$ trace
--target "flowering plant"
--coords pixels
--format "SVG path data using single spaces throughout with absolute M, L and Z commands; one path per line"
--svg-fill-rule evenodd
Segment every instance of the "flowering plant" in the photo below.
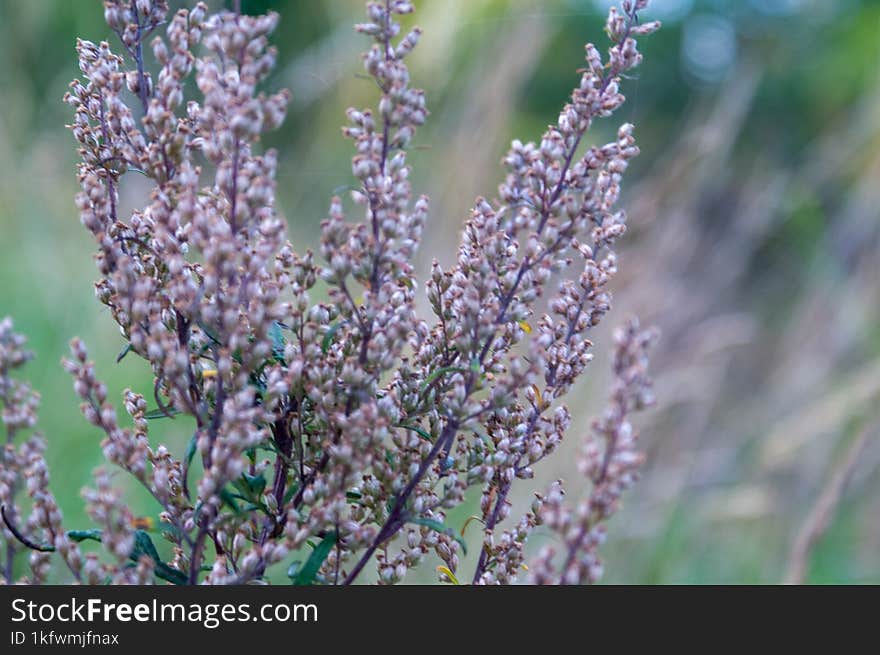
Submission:
M 606 60 L 589 44 L 579 86 L 539 143 L 512 142 L 497 200 L 478 198 L 464 229 L 455 265 L 445 271 L 436 261 L 425 285 L 433 316 L 416 314 L 417 285 L 412 264 L 429 211 L 428 198 L 412 196 L 406 152 L 427 114 L 424 92 L 412 87 L 405 60 L 422 34 L 418 28 L 402 36 L 398 16 L 414 11 L 408 0 L 367 3 L 368 21 L 355 27 L 373 41 L 363 63 L 380 96 L 376 110 L 349 110 L 344 134 L 354 142 L 352 201 L 334 198 L 322 227 L 320 253 L 296 254 L 274 204 L 277 154 L 260 150 L 260 136 L 282 123 L 289 95 L 260 90 L 277 57 L 267 42 L 279 16 L 249 16 L 233 10 L 210 15 L 204 3 L 169 17 L 166 0 L 105 0 L 105 19 L 122 43 L 122 56 L 105 43 L 77 42 L 82 78 L 73 82 L 65 99 L 75 111 L 71 128 L 80 148 L 78 210 L 98 246 L 96 292 L 127 340 L 121 356 L 137 356 L 149 363 L 155 382 L 151 399 L 126 389 L 123 404 L 134 425 L 124 428 L 79 339 L 65 362 L 86 419 L 102 432 L 105 458 L 135 478 L 156 500 L 173 556 L 163 561 L 149 533 L 139 528 L 105 470 L 96 474 L 96 489 L 84 493 L 95 530 L 65 531 L 51 492 L 39 436 L 14 447 L 15 431 L 35 425 L 36 396 L 9 374 L 28 359 L 8 320 L 0 324 L 0 397 L 8 437 L 0 477 L 9 583 L 16 552 L 31 549 L 29 583 L 45 580 L 50 552 L 57 552 L 78 582 L 238 584 L 265 581 L 271 566 L 284 564 L 293 583 L 352 584 L 371 565 L 381 583 L 398 583 L 432 551 L 441 559 L 440 580 L 458 583 L 466 541 L 445 522 L 448 510 L 463 504 L 468 489 L 479 486 L 483 536 L 475 568 L 466 579 L 476 584 L 511 583 L 527 570 L 534 583 L 580 583 L 598 579 L 604 525 L 642 461 L 628 415 L 652 401 L 645 352 L 654 335 L 631 321 L 615 333 L 614 385 L 606 412 L 594 423 L 579 464 L 591 490 L 574 509 L 565 503 L 559 482 L 538 494 L 528 512 L 506 529 L 511 489 L 557 449 L 573 418 L 562 400 L 592 359 L 589 332 L 610 309 L 609 282 L 618 268 L 612 245 L 625 231 L 625 213 L 616 208 L 623 173 L 637 152 L 630 125 L 621 126 L 614 142 L 581 148 L 593 120 L 611 115 L 624 101 L 620 78 L 642 60 L 635 41 L 659 26 L 637 20 L 648 0 L 624 0 L 609 12 L 606 30 L 611 42 Z M 144 174 L 154 185 L 144 208 L 122 217 L 117 196 L 125 174 Z M 192 422 L 193 435 L 186 453 L 174 453 L 154 438 L 162 419 Z M 539 524 L 559 534 L 560 552 L 544 548 L 526 568 L 525 542 Z M 15 501 L 23 483 L 31 500 L 29 516 Z M 101 552 L 83 553 L 80 541 L 101 541 Z M 188 80 L 194 77 L 199 97 L 185 102 Z M 159 69 L 154 77 L 144 62 L 149 49 Z

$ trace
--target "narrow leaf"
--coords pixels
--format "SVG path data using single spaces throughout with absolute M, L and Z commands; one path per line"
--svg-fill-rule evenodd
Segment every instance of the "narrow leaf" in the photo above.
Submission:
M 408 430 L 415 432 L 425 439 L 429 441 L 433 441 L 433 437 L 429 433 L 422 429 L 416 426 L 408 425 L 400 423 L 395 425 L 395 427 Z
M 157 550 L 149 534 L 142 530 L 135 531 L 135 544 L 130 556 L 132 559 L 137 560 L 143 555 L 147 555 L 155 562 L 161 561 Z
M 496 448 L 494 443 L 491 438 L 486 435 L 476 432 L 472 433 L 480 439 L 480 440 L 486 447 L 492 453 L 496 452 Z
M 285 345 L 285 339 L 282 332 L 282 324 L 275 320 L 269 330 L 269 334 L 272 340 L 272 347 L 273 355 L 278 363 L 285 363 L 284 357 Z
M 197 435 L 198 434 L 194 433 L 188 443 L 186 451 L 184 455 L 184 462 L 186 467 L 190 466 L 197 449 Z
M 145 555 L 153 561 L 154 565 L 154 573 L 159 578 L 178 585 L 187 583 L 187 576 L 181 571 L 169 565 L 162 561 L 156 548 L 149 534 L 142 530 L 135 531 L 135 545 L 129 557 L 133 562 L 137 562 Z
M 311 585 L 314 581 L 322 565 L 326 560 L 338 540 L 335 532 L 326 536 L 314 549 L 305 563 L 298 572 L 292 584 L 297 585 Z
M 341 321 L 332 325 L 325 334 L 322 341 L 321 347 L 324 354 L 327 353 L 337 331 L 349 321 Z
M 99 543 L 102 539 L 102 531 L 98 529 L 93 529 L 89 530 L 71 530 L 66 533 L 67 537 L 73 541 L 78 542 L 89 540 L 98 541 Z
M 189 498 L 190 494 L 188 484 L 188 477 L 192 462 L 197 449 L 197 432 L 195 432 L 190 439 L 183 459 L 182 474 L 182 484 L 185 495 Z
M 116 363 L 121 362 L 124 357 L 133 350 L 132 345 L 129 343 L 125 345 L 125 346 L 116 357 Z
M 234 481 L 233 484 L 242 494 L 248 500 L 258 503 L 260 496 L 264 490 L 267 483 L 266 479 L 262 473 L 256 476 L 249 475 L 248 473 L 243 473 L 240 478 Z
M 332 191 L 332 195 L 338 195 L 345 191 L 361 191 L 361 188 L 353 185 L 342 185 L 335 187 Z
M 242 510 L 241 509 L 236 501 L 236 495 L 234 494 L 228 489 L 224 487 L 219 493 L 219 496 L 223 502 L 227 505 L 237 514 L 241 514 Z
M 148 420 L 153 420 L 172 417 L 176 415 L 181 413 L 179 409 L 173 408 L 168 408 L 167 411 L 159 408 L 148 411 L 144 414 L 144 418 Z
M 216 344 L 220 345 L 221 343 L 218 337 L 215 332 L 208 327 L 203 321 L 198 321 L 198 325 L 207 336 Z
M 445 575 L 449 580 L 451 584 L 456 585 L 460 585 L 459 581 L 452 571 L 446 566 L 440 565 L 442 566 L 437 566 L 437 571 Z
M 477 515 L 470 515 L 464 523 L 461 529 L 460 533 L 463 539 L 468 526 L 471 522 L 476 520 L 481 523 L 485 523 L 481 517 Z
M 422 393 L 436 380 L 441 376 L 451 372 L 467 373 L 469 369 L 457 366 L 446 366 L 448 367 L 443 367 L 432 372 L 423 382 L 420 388 L 420 393 Z
M 287 571 L 287 576 L 292 582 L 296 579 L 299 572 L 302 566 L 302 560 L 296 560 L 291 563 Z
M 299 491 L 299 484 L 291 484 L 286 493 L 285 493 L 283 505 L 287 505 Z

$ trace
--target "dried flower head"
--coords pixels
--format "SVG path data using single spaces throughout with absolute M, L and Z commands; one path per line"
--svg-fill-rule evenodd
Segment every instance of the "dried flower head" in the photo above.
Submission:
M 653 404 L 652 383 L 648 375 L 647 349 L 657 337 L 655 330 L 641 330 L 637 321 L 632 320 L 614 333 L 615 353 L 613 363 L 614 382 L 608 405 L 601 417 L 593 422 L 593 438 L 586 441 L 578 463 L 580 472 L 591 484 L 590 494 L 572 510 L 563 503 L 564 492 L 558 483 L 552 486 L 546 497 L 540 499 L 540 506 L 534 518 L 560 535 L 565 548 L 564 559 L 560 565 L 554 562 L 555 553 L 551 546 L 543 549 L 533 570 L 532 581 L 541 584 L 551 583 L 572 584 L 593 583 L 601 577 L 602 569 L 597 547 L 605 541 L 605 522 L 616 510 L 622 493 L 636 481 L 643 456 L 637 449 L 637 435 L 630 421 L 630 414 Z

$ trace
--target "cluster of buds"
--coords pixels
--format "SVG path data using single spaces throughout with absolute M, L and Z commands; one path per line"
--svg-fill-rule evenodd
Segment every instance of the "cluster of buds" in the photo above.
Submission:
M 425 475 L 425 487 L 431 487 L 452 468 L 462 467 L 468 484 L 481 483 L 484 539 L 473 583 L 508 582 L 521 559 L 524 540 L 537 519 L 534 512 L 524 517 L 515 530 L 496 535 L 495 527 L 509 515 L 509 492 L 514 480 L 532 478 L 534 465 L 556 451 L 572 419 L 566 406 L 560 401 L 592 360 L 590 332 L 610 309 L 609 281 L 618 269 L 613 244 L 625 231 L 625 213 L 617 208 L 621 181 L 630 160 L 638 154 L 629 124 L 622 125 L 615 141 L 579 154 L 581 143 L 595 118 L 608 116 L 624 102 L 619 86 L 622 75 L 642 61 L 634 37 L 657 30 L 658 23 L 638 24 L 637 15 L 647 2 L 623 2 L 621 10 L 611 10 L 606 30 L 612 42 L 606 64 L 593 44 L 586 46 L 587 66 L 571 99 L 538 144 L 514 142 L 504 162 L 510 172 L 499 190 L 501 205 L 479 199 L 466 226 L 456 267 L 444 273 L 436 263 L 428 291 L 438 321 L 414 358 L 425 376 L 438 369 L 449 372 L 435 388 L 444 411 L 436 420 L 443 425 L 438 441 L 446 441 L 441 452 L 460 456 L 450 467 L 442 461 L 434 474 Z M 536 303 L 556 281 L 559 290 L 548 301 L 549 312 L 535 319 Z M 467 447 L 452 448 L 460 432 L 472 434 Z M 573 267 L 581 270 L 578 276 L 565 275 Z
M 76 579 L 81 579 L 83 559 L 79 549 L 63 529 L 61 513 L 54 496 L 49 490 L 49 472 L 44 456 L 46 444 L 39 433 L 31 433 L 20 443 L 16 443 L 19 433 L 31 431 L 36 425 L 39 396 L 27 383 L 13 377 L 13 372 L 23 367 L 33 356 L 24 349 L 25 338 L 14 331 L 11 318 L 0 319 L 0 405 L 5 436 L 0 464 L 0 512 L 2 519 L 0 534 L 3 548 L 2 583 L 28 582 L 36 585 L 45 581 L 50 569 L 49 552 L 58 551 Z M 18 554 L 29 550 L 30 573 L 20 579 L 16 577 Z M 25 511 L 18 497 L 24 491 L 29 500 L 29 511 Z
M 632 320 L 614 332 L 615 352 L 613 362 L 614 383 L 608 404 L 603 414 L 593 422 L 593 437 L 586 441 L 578 463 L 579 471 L 591 485 L 591 492 L 572 510 L 564 502 L 564 492 L 558 483 L 552 486 L 535 514 L 538 521 L 559 535 L 565 547 L 564 558 L 560 563 L 552 546 L 544 548 L 532 570 L 532 582 L 539 584 L 579 584 L 596 582 L 603 571 L 598 551 L 606 536 L 605 522 L 617 509 L 621 495 L 636 481 L 643 456 L 637 446 L 637 435 L 630 421 L 630 415 L 653 404 L 652 383 L 647 371 L 648 363 L 647 350 L 657 337 L 656 330 L 641 330 L 637 321 Z
M 647 401 L 644 347 L 649 339 L 631 325 L 620 337 L 612 402 L 584 456 L 583 472 L 594 487 L 583 512 L 568 513 L 556 486 L 510 529 L 499 527 L 510 513 L 510 489 L 559 447 L 573 419 L 562 399 L 592 360 L 590 332 L 611 308 L 609 282 L 618 269 L 613 244 L 625 231 L 625 214 L 617 208 L 623 174 L 637 151 L 629 124 L 608 145 L 581 147 L 592 122 L 621 107 L 621 77 L 641 61 L 635 38 L 658 28 L 637 18 L 647 0 L 626 0 L 608 15 L 609 54 L 604 62 L 595 46 L 586 46 L 587 65 L 569 103 L 537 144 L 515 141 L 504 161 L 508 171 L 496 200 L 479 198 L 467 220 L 455 265 L 446 271 L 435 261 L 426 289 L 434 317 L 422 319 L 415 310 L 418 287 L 412 263 L 428 214 L 428 200 L 412 196 L 407 150 L 427 114 L 424 92 L 411 86 L 405 59 L 420 40 L 419 28 L 402 35 L 400 16 L 414 11 L 408 0 L 370 1 L 359 31 L 373 41 L 362 62 L 381 94 L 375 109 L 350 109 L 344 135 L 354 142 L 352 198 L 333 198 L 321 231 L 320 255 L 295 253 L 275 206 L 276 153 L 259 149 L 261 135 L 282 123 L 289 95 L 262 91 L 277 54 L 267 43 L 278 15 L 250 16 L 228 11 L 210 15 L 204 3 L 170 16 L 164 0 L 105 0 L 105 18 L 123 45 L 119 55 L 106 43 L 77 42 L 82 75 L 64 98 L 76 111 L 71 128 L 80 146 L 78 210 L 98 246 L 96 297 L 109 308 L 126 342 L 120 356 L 141 357 L 155 376 L 151 399 L 126 389 L 123 403 L 133 427 L 122 427 L 81 341 L 74 340 L 66 363 L 86 419 L 104 434 L 104 457 L 136 479 L 156 500 L 172 555 L 165 560 L 129 511 L 107 472 L 96 473 L 96 489 L 85 493 L 93 531 L 64 532 L 50 495 L 40 441 L 6 452 L 0 494 L 9 508 L 22 471 L 35 508 L 26 525 L 3 533 L 12 552 L 30 545 L 34 581 L 46 576 L 46 552 L 58 551 L 81 582 L 247 583 L 267 580 L 271 567 L 284 566 L 295 583 L 352 584 L 372 562 L 379 583 L 394 584 L 429 558 L 439 557 L 441 581 L 458 581 L 465 542 L 446 520 L 472 486 L 481 489 L 482 544 L 473 583 L 513 583 L 526 567 L 526 541 L 538 524 L 560 531 L 570 552 L 561 572 L 551 554 L 544 554 L 535 566 L 537 582 L 594 580 L 600 530 L 640 464 L 627 414 Z M 33 399 L 6 376 L 25 359 L 5 323 L 0 326 L 0 397 L 9 434 L 33 424 Z M 123 217 L 118 192 L 128 172 L 144 174 L 154 185 L 143 207 Z M 183 421 L 194 431 L 185 454 L 156 440 L 157 426 Z M 101 540 L 104 554 L 80 555 L 77 540 Z
M 267 38 L 277 24 L 277 14 L 255 17 L 229 12 L 209 15 L 204 3 L 169 17 L 166 2 L 108 0 L 105 17 L 124 45 L 125 56 L 114 55 L 108 43 L 77 43 L 84 78 L 73 82 L 65 100 L 75 108 L 74 135 L 81 145 L 79 206 L 82 222 L 96 237 L 101 278 L 96 285 L 97 297 L 110 309 L 127 342 L 124 354 L 135 353 L 150 363 L 156 382 L 152 400 L 163 416 L 189 415 L 196 425 L 192 445 L 200 457 L 205 474 L 191 489 L 187 479 L 191 458 L 175 458 L 165 446 L 149 446 L 146 399 L 127 391 L 124 402 L 136 429 L 121 429 L 80 343 L 75 340 L 67 369 L 74 375 L 86 418 L 106 433 L 104 448 L 107 459 L 135 475 L 159 502 L 175 548 L 188 552 L 191 566 L 200 567 L 206 536 L 225 532 L 230 552 L 239 528 L 220 511 L 225 486 L 247 474 L 257 478 L 261 465 L 250 458 L 254 450 L 270 441 L 280 399 L 288 394 L 274 339 L 289 308 L 281 299 L 289 274 L 274 264 L 284 245 L 284 223 L 274 209 L 275 152 L 257 153 L 254 148 L 262 133 L 281 124 L 288 98 L 287 91 L 267 96 L 258 89 L 276 62 Z M 156 183 L 147 205 L 127 218 L 117 215 L 120 176 L 134 169 Z M 160 70 L 153 81 L 144 60 L 147 42 Z M 184 104 L 184 88 L 192 77 L 202 97 Z M 192 50 L 202 45 L 206 55 L 197 59 Z M 152 36 L 163 25 L 165 34 Z

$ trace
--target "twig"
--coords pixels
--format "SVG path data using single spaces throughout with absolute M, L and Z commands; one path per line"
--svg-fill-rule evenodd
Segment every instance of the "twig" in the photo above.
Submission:
M 138 82 L 138 94 L 145 116 L 149 107 L 146 84 L 146 77 L 144 68 L 143 49 L 142 44 L 143 40 L 142 27 L 135 0 L 131 1 L 131 10 L 135 17 L 137 31 L 134 57 L 137 68 Z
M 7 517 L 5 505 L 0 505 L 0 515 L 6 527 L 19 542 L 29 549 L 40 552 L 54 552 L 55 550 L 54 546 L 36 544 L 21 533 L 8 517 Z
M 785 584 L 804 584 L 812 550 L 827 530 L 837 510 L 847 484 L 853 473 L 870 436 L 876 428 L 875 424 L 863 429 L 850 446 L 844 458 L 835 468 L 829 480 L 803 524 L 791 550 L 787 572 L 784 579 Z

